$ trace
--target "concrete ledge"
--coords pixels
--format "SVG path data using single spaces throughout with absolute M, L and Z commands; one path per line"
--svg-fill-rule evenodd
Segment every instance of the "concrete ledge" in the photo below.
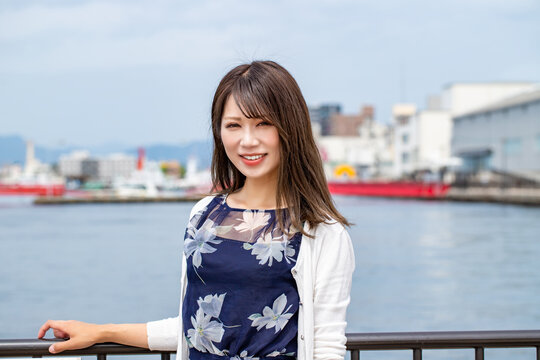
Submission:
M 454 187 L 449 190 L 444 199 L 452 201 L 486 202 L 490 202 L 539 206 L 540 204 L 540 189 L 534 188 L 484 188 L 480 187 L 472 188 L 456 188 Z
M 84 198 L 74 198 L 52 197 L 39 197 L 34 200 L 34 205 L 57 205 L 80 204 L 86 204 L 131 203 L 152 203 L 175 202 L 195 202 L 203 198 L 205 195 L 192 195 L 194 196 L 171 197 L 128 197 L 106 196 L 100 196 Z

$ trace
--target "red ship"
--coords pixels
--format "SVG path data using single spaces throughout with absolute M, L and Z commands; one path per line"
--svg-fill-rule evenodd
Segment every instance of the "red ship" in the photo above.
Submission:
M 0 195 L 15 195 L 27 197 L 38 196 L 62 196 L 65 192 L 64 180 L 54 175 L 50 169 L 42 165 L 34 156 L 34 144 L 29 140 L 26 145 L 26 162 L 23 170 L 19 165 L 15 165 L 8 167 L 6 173 L 0 181 Z
M 363 182 L 355 181 L 341 182 L 331 181 L 327 183 L 331 194 L 342 195 L 373 196 L 376 197 L 393 197 L 416 198 L 443 198 L 450 189 L 450 184 L 415 182 Z
M 65 186 L 62 184 L 5 184 L 0 183 L 0 195 L 24 195 L 47 196 L 60 196 L 64 195 L 65 191 Z

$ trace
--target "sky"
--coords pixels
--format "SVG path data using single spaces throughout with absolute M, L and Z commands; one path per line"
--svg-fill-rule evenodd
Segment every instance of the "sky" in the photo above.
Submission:
M 297 79 L 309 106 L 329 102 L 340 103 L 345 113 L 357 113 L 362 105 L 374 105 L 376 121 L 390 122 L 392 104 L 400 102 L 414 103 L 423 109 L 428 95 L 440 93 L 445 85 L 455 82 L 523 81 L 540 82 L 540 0 L 420 0 L 416 1 L 318 0 L 303 1 L 285 0 L 266 1 L 258 0 L 174 1 L 160 0 L 94 1 L 38 1 L 0 0 L 0 135 L 17 134 L 40 145 L 55 146 L 119 143 L 132 146 L 157 143 L 180 144 L 209 137 L 210 102 L 220 79 L 232 67 L 252 60 L 269 59 L 279 62 Z

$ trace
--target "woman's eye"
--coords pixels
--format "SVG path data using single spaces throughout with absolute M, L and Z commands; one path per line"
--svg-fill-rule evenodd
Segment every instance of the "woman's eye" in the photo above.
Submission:
M 263 121 L 257 124 L 259 126 L 263 126 L 272 125 L 270 122 L 266 121 Z
M 239 127 L 239 124 L 235 123 L 228 123 L 230 124 L 226 124 L 225 127 L 228 128 Z

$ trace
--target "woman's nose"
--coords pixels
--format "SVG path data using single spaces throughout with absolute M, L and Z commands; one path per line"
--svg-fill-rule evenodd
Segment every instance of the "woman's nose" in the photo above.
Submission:
M 246 146 L 253 146 L 258 145 L 258 139 L 255 134 L 254 130 L 246 127 L 243 132 L 241 141 L 241 145 Z

